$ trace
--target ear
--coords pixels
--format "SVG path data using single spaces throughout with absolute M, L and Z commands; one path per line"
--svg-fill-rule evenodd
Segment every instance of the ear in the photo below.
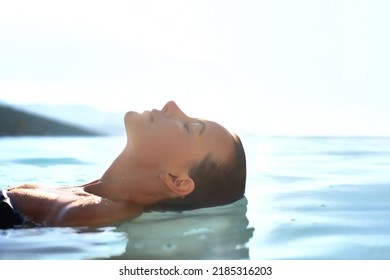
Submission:
M 171 174 L 170 172 L 164 171 L 160 173 L 160 177 L 164 184 L 176 194 L 179 196 L 185 196 L 189 194 L 194 190 L 195 186 L 195 184 L 191 177 L 188 176 L 188 174 L 176 175 Z

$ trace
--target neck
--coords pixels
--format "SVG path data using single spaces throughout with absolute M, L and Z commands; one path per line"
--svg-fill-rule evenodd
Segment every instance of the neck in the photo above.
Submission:
M 129 161 L 125 155 L 125 152 L 122 152 L 112 163 L 100 179 L 88 185 L 84 186 L 85 190 L 96 195 L 113 200 L 130 200 L 131 198 L 127 196 L 127 193 L 123 190 L 130 191 L 131 187 L 136 184 L 135 179 L 136 172 L 132 171 Z
M 156 174 L 151 171 L 152 169 L 138 166 L 134 160 L 124 151 L 116 158 L 100 179 L 84 186 L 84 188 L 87 192 L 112 200 L 124 200 L 141 205 L 145 205 L 154 203 L 164 199 L 166 194 L 161 191 L 161 181 Z

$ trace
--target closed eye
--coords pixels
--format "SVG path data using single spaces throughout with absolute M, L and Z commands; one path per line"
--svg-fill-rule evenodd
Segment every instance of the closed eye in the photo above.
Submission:
M 185 129 L 190 133 L 191 132 L 191 128 L 194 127 L 200 126 L 199 133 L 200 136 L 203 132 L 205 128 L 205 123 L 202 121 L 198 120 L 194 122 L 184 123 L 184 124 Z

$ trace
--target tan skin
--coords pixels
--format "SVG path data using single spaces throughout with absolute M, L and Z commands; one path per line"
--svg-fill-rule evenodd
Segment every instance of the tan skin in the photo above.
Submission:
M 196 188 L 195 183 L 188 174 L 190 164 L 200 160 L 210 153 L 217 159 L 223 162 L 232 160 L 234 148 L 234 141 L 232 135 L 222 126 L 214 122 L 187 117 L 174 102 L 170 101 L 160 110 L 145 111 L 141 114 L 132 111 L 125 114 L 125 125 L 127 137 L 127 143 L 123 151 L 113 162 L 100 179 L 86 185 L 74 187 L 47 186 L 40 184 L 26 184 L 10 188 L 7 193 L 13 205 L 29 219 L 47 226 L 101 226 L 132 219 L 142 214 L 144 207 L 166 199 L 173 199 L 188 195 Z

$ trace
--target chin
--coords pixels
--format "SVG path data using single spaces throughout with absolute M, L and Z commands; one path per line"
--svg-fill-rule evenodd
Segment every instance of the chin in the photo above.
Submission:
M 131 125 L 133 122 L 137 122 L 141 120 L 142 120 L 143 117 L 142 114 L 139 113 L 134 111 L 128 111 L 124 116 L 124 120 L 125 126 Z
M 124 118 L 125 123 L 129 120 L 135 117 L 135 115 L 139 114 L 138 115 L 140 114 L 134 111 L 127 111 L 129 112 L 125 113 Z
M 136 135 L 143 135 L 150 125 L 150 119 L 149 114 L 143 113 L 141 114 L 137 112 L 131 111 L 130 111 L 125 114 L 124 119 L 124 123 L 127 136 L 128 136 L 129 139 L 131 135 L 133 137 Z
M 125 113 L 124 118 L 124 123 L 127 134 L 128 133 L 130 128 L 137 117 L 138 114 L 139 116 L 139 113 L 132 111 L 128 111 L 130 112 Z

